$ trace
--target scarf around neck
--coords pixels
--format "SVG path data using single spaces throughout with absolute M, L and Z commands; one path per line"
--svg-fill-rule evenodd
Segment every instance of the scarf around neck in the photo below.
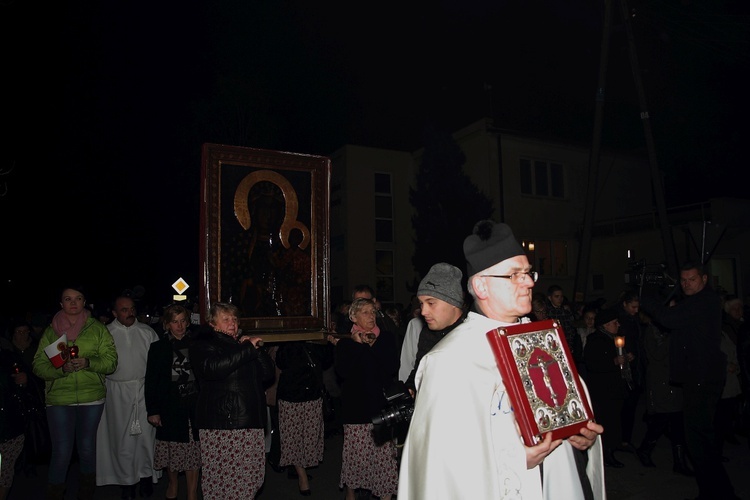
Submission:
M 51 325 L 56 334 L 60 337 L 64 334 L 66 335 L 68 340 L 75 341 L 87 320 L 90 315 L 89 309 L 84 308 L 81 313 L 75 316 L 75 321 L 71 323 L 69 315 L 65 314 L 62 310 L 57 312 L 53 318 Z
M 359 332 L 360 333 L 371 333 L 375 334 L 376 338 L 379 336 L 380 332 L 380 328 L 376 325 L 373 329 L 369 331 L 363 329 L 356 324 L 353 324 L 351 331 L 351 333 Z

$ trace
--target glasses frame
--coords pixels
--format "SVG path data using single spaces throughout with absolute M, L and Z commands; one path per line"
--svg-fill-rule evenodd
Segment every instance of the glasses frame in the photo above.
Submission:
M 500 278 L 509 279 L 513 284 L 517 284 L 525 282 L 528 277 L 535 283 L 537 282 L 539 275 L 537 271 L 519 272 L 521 271 L 506 275 L 488 275 L 490 274 L 481 275 L 481 277 Z

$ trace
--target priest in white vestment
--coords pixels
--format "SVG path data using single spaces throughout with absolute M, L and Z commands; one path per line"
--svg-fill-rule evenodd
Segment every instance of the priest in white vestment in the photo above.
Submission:
M 122 498 L 135 498 L 137 485 L 141 497 L 150 497 L 153 492 L 153 484 L 159 477 L 159 472 L 153 470 L 156 429 L 147 420 L 144 389 L 148 352 L 151 344 L 158 340 L 158 335 L 150 326 L 137 320 L 135 305 L 131 297 L 118 297 L 115 302 L 113 313 L 116 318 L 107 325 L 115 343 L 119 360 L 117 369 L 106 377 L 107 394 L 104 411 L 97 431 L 97 485 L 117 484 L 122 486 Z
M 477 500 L 520 499 L 606 500 L 600 435 L 603 431 L 602 426 L 592 422 L 582 425 L 581 433 L 564 440 L 552 441 L 549 435 L 537 445 L 528 448 L 522 441 L 508 396 L 486 333 L 499 326 L 514 324 L 531 311 L 531 292 L 537 276 L 531 269 L 527 257 L 507 225 L 482 220 L 463 244 L 467 263 L 469 292 L 474 298 L 474 308 L 465 321 L 421 359 L 416 376 L 416 401 L 401 460 L 398 500 L 451 500 L 462 498 Z

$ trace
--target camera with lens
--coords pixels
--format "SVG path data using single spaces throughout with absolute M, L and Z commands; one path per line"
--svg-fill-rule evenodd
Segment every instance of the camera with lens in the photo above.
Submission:
M 675 280 L 670 277 L 666 272 L 666 264 L 648 264 L 645 259 L 639 260 L 630 259 L 628 263 L 627 269 L 625 273 L 625 283 L 641 289 L 648 288 L 663 293 L 669 292 L 675 285 Z
M 399 381 L 383 391 L 387 401 L 387 405 L 377 414 L 372 417 L 372 422 L 376 427 L 380 426 L 391 427 L 407 427 L 414 410 L 414 400 L 403 382 Z

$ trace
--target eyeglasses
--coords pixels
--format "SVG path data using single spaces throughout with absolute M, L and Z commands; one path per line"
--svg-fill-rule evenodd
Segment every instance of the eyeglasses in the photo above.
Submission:
M 507 275 L 480 275 L 483 277 L 497 278 L 501 278 L 510 279 L 511 283 L 518 284 L 526 281 L 527 278 L 530 278 L 532 282 L 536 282 L 538 278 L 538 272 L 534 271 L 530 271 L 528 272 L 515 272 L 511 274 Z

